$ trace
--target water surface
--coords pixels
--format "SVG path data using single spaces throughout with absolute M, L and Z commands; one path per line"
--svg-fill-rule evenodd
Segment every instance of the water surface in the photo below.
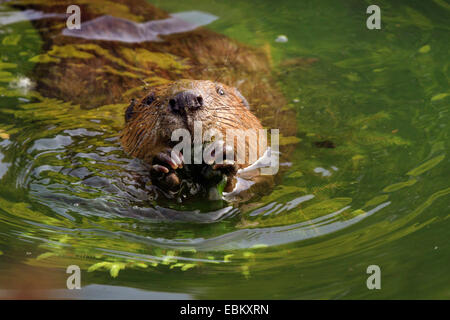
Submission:
M 171 13 L 197 10 L 219 17 L 206 27 L 252 46 L 265 46 L 271 55 L 275 74 L 291 107 L 297 111 L 298 138 L 285 143 L 295 143 L 295 150 L 276 188 L 245 203 L 176 203 L 162 200 L 133 179 L 144 167 L 124 154 L 116 139 L 123 115 L 116 106 L 103 107 L 101 114 L 64 102 L 43 97 L 33 89 L 33 58 L 42 51 L 42 40 L 28 19 L 0 26 L 0 285 L 8 289 L 16 270 L 42 274 L 44 278 L 65 277 L 65 268 L 70 264 L 79 265 L 83 271 L 82 285 L 90 288 L 84 297 L 91 298 L 98 288 L 107 288 L 110 296 L 126 298 L 130 291 L 139 296 L 160 294 L 165 297 L 286 299 L 411 298 L 450 298 L 449 193 L 448 135 L 449 131 L 449 4 L 445 1 L 378 1 L 382 11 L 382 30 L 367 30 L 365 20 L 368 1 L 242 1 L 230 3 L 221 1 L 151 1 Z M 374 263 L 382 269 L 382 290 L 372 292 L 366 288 L 366 268 Z M 318 148 L 316 141 L 332 141 L 336 148 Z M 64 289 L 65 281 L 52 283 L 52 290 Z M 300 58 L 315 59 L 313 64 L 303 65 Z M 287 36 L 287 42 L 274 41 L 281 35 Z

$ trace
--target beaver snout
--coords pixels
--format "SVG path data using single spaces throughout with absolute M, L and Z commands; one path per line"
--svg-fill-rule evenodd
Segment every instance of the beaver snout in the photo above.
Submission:
M 181 112 L 188 109 L 190 110 L 194 110 L 198 109 L 203 106 L 203 100 L 202 96 L 191 91 L 183 91 L 176 94 L 173 98 L 169 100 L 169 107 L 172 112 L 177 113 Z

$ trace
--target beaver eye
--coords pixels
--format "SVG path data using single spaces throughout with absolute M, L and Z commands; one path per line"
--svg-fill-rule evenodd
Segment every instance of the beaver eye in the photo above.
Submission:
M 225 93 L 223 89 L 219 87 L 216 89 L 216 90 L 219 95 L 225 95 Z
M 151 93 L 142 100 L 142 102 L 143 104 L 148 106 L 152 104 L 155 100 L 155 95 L 153 92 Z

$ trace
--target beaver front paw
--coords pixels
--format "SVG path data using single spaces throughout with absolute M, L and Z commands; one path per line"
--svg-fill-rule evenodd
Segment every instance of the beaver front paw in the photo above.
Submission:
M 153 161 L 150 171 L 151 177 L 155 184 L 158 184 L 165 188 L 170 190 L 174 190 L 180 186 L 181 180 L 175 170 L 183 167 L 184 159 L 182 153 L 172 153 L 170 148 L 168 148 L 163 151 L 157 154 Z
M 223 191 L 230 192 L 234 188 L 235 182 L 235 177 L 239 168 L 238 164 L 233 160 L 227 158 L 227 154 L 234 157 L 234 152 L 232 147 L 224 145 L 222 141 L 222 154 L 213 155 L 215 159 L 210 163 L 213 170 L 208 172 L 210 176 L 214 176 L 226 177 L 226 184 Z
M 213 151 L 211 155 L 212 157 L 208 164 L 212 165 L 213 170 L 219 171 L 227 176 L 234 176 L 239 168 L 234 160 L 234 151 L 232 147 L 225 145 L 223 141 L 216 142 L 222 150 L 222 153 L 217 154 Z M 228 157 L 233 158 L 233 159 L 228 159 Z

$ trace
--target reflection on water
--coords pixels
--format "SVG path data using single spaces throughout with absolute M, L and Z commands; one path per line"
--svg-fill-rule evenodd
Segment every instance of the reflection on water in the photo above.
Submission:
M 206 13 L 195 11 L 191 11 L 174 14 L 169 18 L 141 23 L 137 23 L 132 21 L 111 16 L 102 16 L 81 24 L 80 29 L 64 29 L 62 34 L 68 36 L 84 38 L 92 40 L 120 41 L 130 43 L 149 41 L 162 41 L 159 35 L 167 35 L 191 31 L 201 26 L 209 24 L 217 19 L 216 16 Z
M 30 9 L 25 10 L 21 11 L 12 11 L 8 10 L 8 7 L 4 6 L 0 6 L 0 10 L 2 10 L 0 13 L 0 25 L 4 26 L 7 25 L 12 24 L 23 21 L 28 21 L 40 19 L 53 17 L 58 18 L 66 18 L 66 14 L 50 13 L 46 13 Z
M 45 14 L 10 11 L 0 14 L 2 55 L 0 69 L 0 271 L 18 264 L 44 271 L 51 267 L 63 271 L 70 264 L 80 265 L 86 280 L 85 298 L 113 292 L 111 297 L 157 297 L 182 298 L 373 298 L 365 287 L 365 268 L 372 263 L 380 265 L 386 277 L 380 297 L 391 298 L 449 297 L 445 271 L 450 259 L 448 232 L 448 89 L 446 57 L 449 48 L 443 37 L 447 31 L 448 11 L 437 1 L 430 10 L 419 3 L 382 3 L 384 24 L 382 32 L 368 33 L 361 21 L 361 4 L 340 4 L 326 0 L 318 7 L 309 2 L 286 2 L 286 6 L 266 2 L 255 8 L 244 2 L 234 5 L 224 3 L 156 1 L 157 5 L 172 12 L 185 11 L 165 20 L 139 23 L 127 21 L 134 31 L 107 35 L 117 40 L 142 40 L 146 33 L 136 30 L 145 28 L 154 41 L 165 32 L 180 32 L 178 19 L 185 19 L 191 28 L 202 25 L 253 46 L 264 46 L 272 57 L 274 71 L 282 85 L 288 108 L 296 109 L 298 126 L 297 136 L 281 137 L 282 144 L 293 146 L 289 159 L 283 160 L 280 178 L 272 190 L 263 190 L 247 201 L 206 201 L 201 199 L 180 203 L 166 198 L 148 181 L 146 164 L 125 155 L 117 139 L 125 105 L 119 102 L 88 109 L 76 103 L 46 97 L 34 86 L 33 71 L 37 56 L 43 59 L 41 38 L 28 20 L 43 18 Z M 94 24 L 113 17 L 103 17 L 89 22 L 94 29 L 86 28 L 89 37 L 106 38 Z M 84 55 L 88 47 L 79 47 L 70 54 Z M 274 42 L 279 34 L 287 34 L 288 42 Z M 315 57 L 315 64 L 306 64 L 300 57 Z M 121 287 L 107 287 L 113 277 Z M 57 289 L 49 295 L 66 295 Z M 411 282 L 417 290 L 408 290 Z

